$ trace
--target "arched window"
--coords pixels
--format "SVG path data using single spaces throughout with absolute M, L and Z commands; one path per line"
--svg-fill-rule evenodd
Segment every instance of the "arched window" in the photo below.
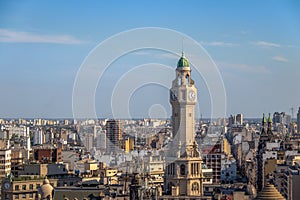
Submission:
M 178 85 L 181 85 L 182 83 L 182 78 L 180 74 L 178 77 Z
M 180 175 L 185 175 L 185 166 L 186 165 L 182 164 L 180 166 Z
M 186 77 L 186 85 L 189 85 L 189 75 L 186 75 L 185 79 Z

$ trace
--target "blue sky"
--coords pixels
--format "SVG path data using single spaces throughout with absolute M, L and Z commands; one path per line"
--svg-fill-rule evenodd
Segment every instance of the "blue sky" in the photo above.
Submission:
M 19 1 L 9 0 L 0 2 L 0 82 L 1 86 L 0 111 L 0 117 L 72 117 L 72 92 L 76 74 L 87 55 L 102 41 L 120 32 L 135 28 L 148 27 L 159 27 L 171 29 L 184 33 L 202 44 L 219 68 L 225 85 L 227 98 L 227 115 L 239 113 L 244 113 L 245 117 L 259 117 L 264 112 L 284 111 L 289 113 L 292 106 L 296 109 L 300 106 L 299 78 L 300 72 L 300 60 L 299 56 L 300 44 L 300 1 L 181 1 L 177 0 L 171 1 Z M 149 51 L 148 53 L 124 56 L 113 64 L 99 83 L 95 98 L 98 117 L 111 117 L 110 102 L 109 97 L 114 86 L 121 76 L 136 65 L 152 62 L 160 63 L 176 67 L 177 58 L 170 56 L 163 57 L 156 56 L 162 53 L 158 51 Z M 148 117 L 151 106 L 159 104 L 165 108 L 166 116 L 170 116 L 170 107 L 168 101 L 168 90 L 155 85 L 139 88 L 132 96 L 129 107 L 132 117 Z M 204 117 L 210 115 L 210 101 L 207 89 L 200 76 L 195 75 L 197 86 L 200 111 Z M 150 116 L 159 116 L 162 111 L 159 106 L 152 110 Z M 178 50 L 180 54 L 182 46 L 182 41 L 178 41 Z

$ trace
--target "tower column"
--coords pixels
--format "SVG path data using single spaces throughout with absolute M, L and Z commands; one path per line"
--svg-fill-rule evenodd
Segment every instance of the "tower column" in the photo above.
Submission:
M 198 146 L 195 140 L 195 120 L 194 122 L 195 114 L 195 106 L 197 102 L 197 89 L 194 84 L 191 74 L 191 70 L 188 62 L 183 53 L 177 64 L 176 73 L 176 77 L 173 81 L 170 91 L 170 102 L 172 106 L 172 115 L 173 137 L 172 146 L 169 150 L 170 155 L 174 156 L 175 158 L 172 163 L 168 163 L 167 170 L 170 166 L 175 168 L 176 173 L 170 174 L 166 173 L 165 188 L 169 190 L 171 185 L 175 186 L 179 196 L 194 196 L 203 195 L 203 187 L 202 180 L 203 176 L 201 167 L 202 159 L 198 149 Z

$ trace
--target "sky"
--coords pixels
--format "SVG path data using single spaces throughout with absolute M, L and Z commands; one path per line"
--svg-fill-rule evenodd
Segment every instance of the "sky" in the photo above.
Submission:
M 262 113 L 285 112 L 290 114 L 292 106 L 297 112 L 300 105 L 300 55 L 300 1 L 240 1 L 192 0 L 188 1 L 178 0 L 146 1 L 26 1 L 5 0 L 0 2 L 0 70 L 1 78 L 0 118 L 73 118 L 74 86 L 81 68 L 95 49 L 104 41 L 113 36 L 134 29 L 146 27 L 156 27 L 177 31 L 198 42 L 217 67 L 222 78 L 226 95 L 226 115 L 241 113 L 246 117 L 261 117 Z M 165 52 L 158 49 L 143 49 L 123 55 L 113 61 L 99 80 L 96 86 L 94 106 L 97 117 L 102 118 L 116 117 L 113 113 L 112 96 L 118 83 L 129 75 L 136 66 L 146 65 L 145 69 L 151 68 L 149 62 L 171 67 L 162 69 L 175 69 L 182 50 L 188 52 L 190 47 L 184 39 L 180 40 L 171 45 L 178 48 L 178 52 Z M 170 117 L 171 111 L 168 86 L 152 83 L 150 79 L 164 74 L 160 81 L 175 79 L 175 71 L 169 70 L 165 74 L 157 71 L 156 75 L 144 73 L 135 75 L 148 78 L 148 84 L 139 86 L 129 95 L 130 99 L 124 100 L 120 98 L 115 101 L 118 106 L 123 105 L 128 109 L 132 118 L 153 117 Z M 198 92 L 197 116 L 210 117 L 212 104 L 209 86 L 202 75 L 194 72 L 193 76 Z M 107 51 L 118 51 L 119 46 L 130 46 L 131 41 L 123 40 Z M 188 59 L 198 55 L 184 54 Z M 100 54 L 98 64 L 102 62 Z

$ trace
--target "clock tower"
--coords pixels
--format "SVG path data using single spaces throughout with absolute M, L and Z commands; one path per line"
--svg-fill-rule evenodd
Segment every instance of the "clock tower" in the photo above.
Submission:
M 166 163 L 167 161 L 165 172 L 165 191 L 167 195 L 183 197 L 186 199 L 192 199 L 203 195 L 203 186 L 202 181 L 203 177 L 202 170 L 202 159 L 199 151 L 197 142 L 195 140 L 195 119 L 194 121 L 195 114 L 194 109 L 197 102 L 197 90 L 191 77 L 191 70 L 188 62 L 183 53 L 177 64 L 176 73 L 176 78 L 172 83 L 172 87 L 170 90 L 170 102 L 172 106 L 172 116 L 173 136 L 173 140 L 169 147 L 168 158 L 167 156 Z
M 186 146 L 193 145 L 194 141 L 195 124 L 194 119 L 194 108 L 196 104 L 197 100 L 197 90 L 191 77 L 191 70 L 188 61 L 185 57 L 183 53 L 177 64 L 176 73 L 176 78 L 172 83 L 172 87 L 170 90 L 170 102 L 172 106 L 172 115 L 173 135 L 174 139 L 178 141 L 183 147 Z

